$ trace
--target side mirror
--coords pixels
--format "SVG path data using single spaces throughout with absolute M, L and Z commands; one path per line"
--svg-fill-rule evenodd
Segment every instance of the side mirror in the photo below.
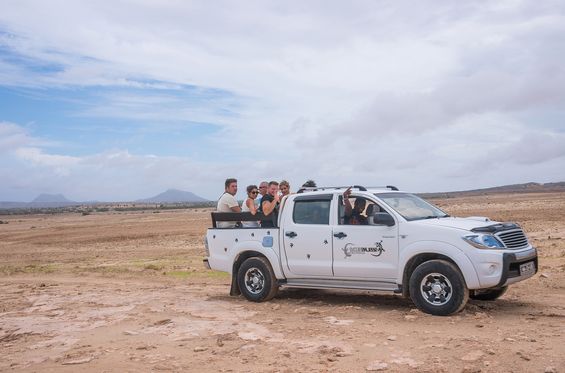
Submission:
M 387 213 L 378 212 L 373 214 L 373 221 L 375 225 L 378 225 L 393 226 L 395 225 L 395 221 L 393 217 L 389 214 Z

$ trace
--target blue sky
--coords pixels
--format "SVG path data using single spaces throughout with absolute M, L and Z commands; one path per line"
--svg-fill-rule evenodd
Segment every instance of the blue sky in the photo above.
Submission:
M 207 136 L 219 131 L 220 127 L 214 123 L 193 121 L 183 118 L 166 117 L 162 118 L 151 116 L 152 111 L 182 110 L 182 108 L 197 107 L 206 101 L 230 96 L 222 92 L 195 92 L 194 87 L 182 87 L 155 92 L 151 89 L 100 87 L 80 87 L 68 89 L 53 88 L 39 89 L 0 87 L 0 108 L 4 121 L 21 124 L 34 135 L 50 142 L 50 149 L 67 155 L 80 156 L 102 152 L 107 149 L 129 148 L 136 153 L 147 153 L 168 156 L 181 155 L 196 156 L 206 148 L 200 141 Z M 215 115 L 229 117 L 233 116 L 228 107 L 222 111 L 218 110 Z
M 322 184 L 392 184 L 414 192 L 459 190 L 533 181 L 548 182 L 565 180 L 565 53 L 565 6 L 559 1 L 544 2 L 520 1 L 445 3 L 430 2 L 407 3 L 370 1 L 338 2 L 272 2 L 166 3 L 150 0 L 105 2 L 19 1 L 4 1 L 0 24 L 0 201 L 29 201 L 40 193 L 61 193 L 73 200 L 130 200 L 151 196 L 170 188 L 184 189 L 214 200 L 222 191 L 223 179 L 237 176 L 241 187 L 264 180 L 289 180 L 294 190 L 308 178 Z

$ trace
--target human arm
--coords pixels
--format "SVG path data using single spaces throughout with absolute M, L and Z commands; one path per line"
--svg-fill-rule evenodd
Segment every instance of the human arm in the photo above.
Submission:
M 256 214 L 257 210 L 254 203 L 254 200 L 250 198 L 248 198 L 245 202 L 251 214 L 254 215 Z
M 272 213 L 276 206 L 279 201 L 279 197 L 277 193 L 273 198 L 273 200 L 271 201 L 265 200 L 265 197 L 263 197 L 262 202 L 261 200 L 263 215 L 268 215 Z
M 350 217 L 352 214 L 352 206 L 349 200 L 349 198 L 351 194 L 351 188 L 350 186 L 343 194 L 343 198 L 345 207 L 344 214 L 346 217 Z

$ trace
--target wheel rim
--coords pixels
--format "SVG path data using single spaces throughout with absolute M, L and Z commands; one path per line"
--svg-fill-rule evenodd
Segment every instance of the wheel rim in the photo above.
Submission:
M 443 275 L 439 273 L 431 273 L 426 276 L 422 279 L 420 287 L 421 293 L 424 299 L 430 304 L 436 306 L 441 306 L 447 304 L 451 298 L 452 294 L 452 287 L 451 283 L 448 278 Z
M 259 294 L 264 289 L 265 283 L 265 278 L 262 272 L 257 268 L 254 267 L 247 270 L 245 274 L 245 286 L 248 291 L 253 294 Z

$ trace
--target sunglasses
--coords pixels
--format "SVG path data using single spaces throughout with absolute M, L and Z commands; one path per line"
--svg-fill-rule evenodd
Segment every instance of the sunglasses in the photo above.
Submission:
M 250 194 L 258 194 L 258 191 L 251 191 Z

